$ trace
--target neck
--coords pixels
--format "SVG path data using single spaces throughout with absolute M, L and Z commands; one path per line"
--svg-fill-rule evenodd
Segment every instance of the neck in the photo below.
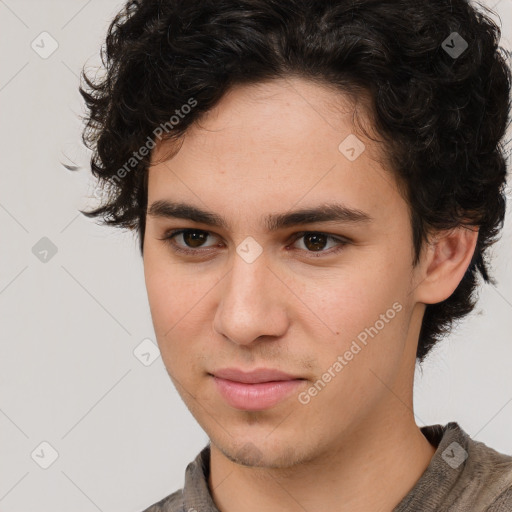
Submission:
M 211 451 L 209 485 L 214 501 L 221 512 L 259 512 L 263 510 L 270 512 L 295 512 L 305 510 L 335 510 L 339 512 L 390 512 L 412 488 L 426 469 L 435 451 L 415 423 L 410 409 L 401 407 L 402 415 L 395 411 L 390 415 L 389 404 L 382 408 L 387 417 L 377 418 L 373 415 L 364 425 L 358 425 L 357 430 L 347 435 L 328 453 L 319 454 L 315 459 L 287 468 L 244 467 L 231 461 L 212 443 Z

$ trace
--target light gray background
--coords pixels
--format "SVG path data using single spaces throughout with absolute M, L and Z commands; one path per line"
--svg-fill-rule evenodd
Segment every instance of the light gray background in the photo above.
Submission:
M 174 389 L 159 356 L 147 367 L 133 353 L 144 339 L 155 341 L 144 285 L 142 263 L 135 240 L 130 233 L 99 226 L 77 212 L 94 204 L 94 182 L 88 170 L 89 154 L 80 143 L 82 103 L 77 87 L 82 64 L 99 65 L 98 53 L 110 20 L 124 3 L 104 0 L 0 0 L 1 65 L 0 70 L 1 153 L 0 222 L 1 231 L 0 290 L 1 353 L 0 364 L 0 512 L 122 512 L 139 512 L 183 485 L 184 468 L 207 442 L 207 435 L 198 427 Z M 503 452 L 512 454 L 512 373 L 512 285 L 511 249 L 512 215 L 509 211 L 503 237 L 493 251 L 497 287 L 487 285 L 481 290 L 478 308 L 432 355 L 416 377 L 416 411 L 418 425 L 457 421 L 473 437 Z M 511 49 L 512 31 L 512 0 L 486 2 L 501 15 L 505 48 Z M 45 60 L 30 46 L 34 40 L 41 52 L 51 49 L 50 38 L 39 35 L 46 30 L 58 42 L 58 49 Z M 55 245 L 58 253 L 44 255 L 37 243 L 45 236 Z M 40 467 L 52 461 L 52 449 L 40 443 L 49 443 L 59 456 L 46 470 Z M 64 170 L 63 163 L 80 167 L 75 173 Z

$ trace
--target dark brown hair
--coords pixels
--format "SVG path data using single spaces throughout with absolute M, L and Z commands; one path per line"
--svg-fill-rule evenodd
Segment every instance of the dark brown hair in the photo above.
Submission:
M 155 139 L 179 139 L 194 121 L 217 104 L 231 86 L 293 76 L 308 78 L 352 94 L 364 91 L 372 100 L 372 118 L 377 132 L 386 141 L 387 155 L 410 207 L 416 265 L 422 247 L 431 231 L 448 229 L 461 225 L 479 226 L 477 248 L 463 279 L 452 295 L 441 303 L 426 306 L 416 356 L 421 362 L 437 341 L 449 332 L 454 322 L 471 312 L 475 305 L 478 273 L 492 283 L 485 250 L 496 241 L 505 216 L 506 165 L 502 143 L 510 110 L 510 70 L 499 45 L 500 29 L 483 11 L 462 0 L 130 0 L 111 23 L 102 53 L 105 75 L 92 78 L 83 73 L 84 84 L 80 88 L 88 110 L 83 140 L 92 151 L 92 171 L 108 194 L 105 202 L 91 212 L 82 212 L 91 217 L 101 217 L 104 223 L 136 230 L 143 250 L 147 195 L 147 172 L 151 151 L 139 151 L 154 146 Z

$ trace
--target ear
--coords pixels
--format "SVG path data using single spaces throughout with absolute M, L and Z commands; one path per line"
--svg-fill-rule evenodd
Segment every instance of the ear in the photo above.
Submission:
M 432 240 L 426 246 L 422 252 L 422 257 L 417 268 L 416 285 L 414 292 L 417 301 L 426 304 L 433 304 L 441 302 L 451 296 L 461 281 L 470 263 L 474 253 L 478 236 L 478 227 L 460 226 L 451 230 L 435 233 Z

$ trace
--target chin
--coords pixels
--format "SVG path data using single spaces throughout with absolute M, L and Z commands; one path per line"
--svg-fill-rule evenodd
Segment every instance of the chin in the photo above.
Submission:
M 224 444 L 220 445 L 212 441 L 215 446 L 226 458 L 235 463 L 243 466 L 278 469 L 285 469 L 304 462 L 304 458 L 297 451 L 297 442 L 284 443 L 281 439 L 277 445 L 271 444 L 268 440 L 259 442 L 253 439 L 253 441 L 243 441 L 234 442 L 232 437 L 228 445 Z

